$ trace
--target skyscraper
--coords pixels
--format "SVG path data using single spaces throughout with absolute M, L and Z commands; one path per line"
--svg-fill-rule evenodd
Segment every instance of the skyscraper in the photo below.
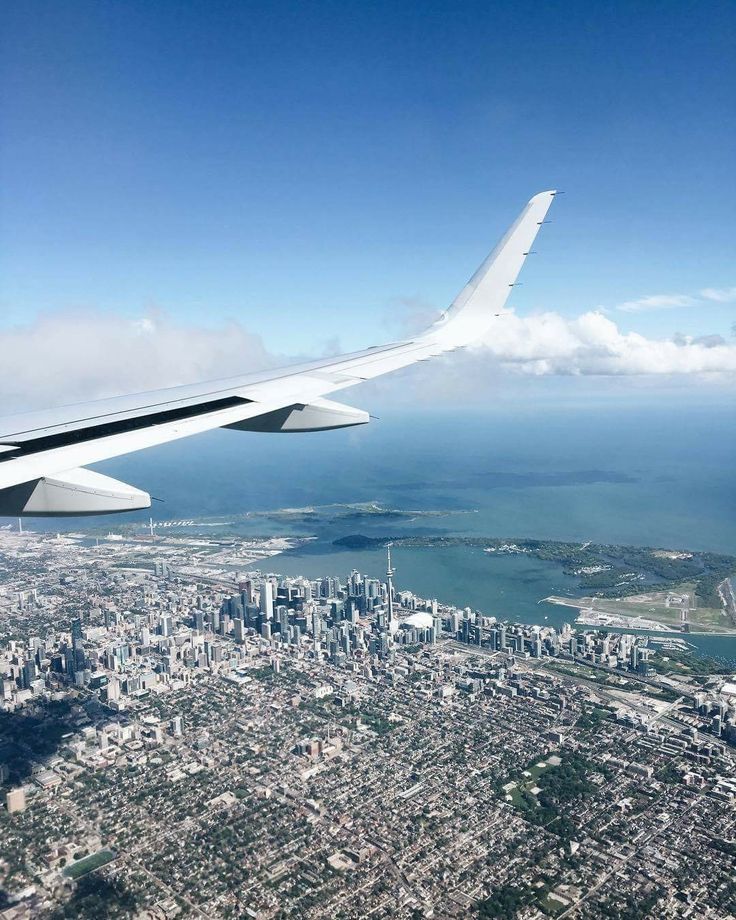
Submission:
M 38 673 L 35 659 L 31 658 L 26 660 L 23 664 L 22 673 L 22 685 L 25 689 L 30 688 L 32 684 L 36 679 Z
M 77 639 L 80 643 L 82 640 L 82 623 L 80 618 L 75 618 L 71 620 L 71 636 L 73 644 Z
M 80 618 L 76 618 L 71 620 L 71 632 L 73 655 L 73 672 L 75 673 L 83 670 L 86 664 L 83 639 L 82 634 L 82 623 Z
M 260 593 L 260 609 L 266 619 L 269 620 L 273 618 L 273 597 L 272 586 L 269 581 L 265 581 L 261 584 Z

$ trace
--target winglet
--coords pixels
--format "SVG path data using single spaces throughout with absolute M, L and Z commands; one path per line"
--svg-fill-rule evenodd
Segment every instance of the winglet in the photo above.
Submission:
M 556 190 L 547 190 L 532 197 L 516 220 L 457 296 L 450 307 L 436 323 L 427 330 L 426 339 L 448 348 L 468 344 L 482 336 L 490 326 L 495 314 L 501 312 L 520 272 L 526 258 L 556 194 Z

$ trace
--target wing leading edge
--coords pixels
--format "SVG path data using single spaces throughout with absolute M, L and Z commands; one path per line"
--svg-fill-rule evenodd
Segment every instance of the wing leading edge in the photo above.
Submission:
M 121 397 L 0 419 L 0 514 L 54 515 L 111 513 L 150 506 L 149 494 L 81 467 L 117 456 L 220 427 L 259 431 L 312 431 L 367 423 L 366 412 L 324 399 L 324 395 L 469 344 L 485 335 L 504 306 L 556 193 L 549 191 L 535 195 L 439 320 L 415 338 L 336 357 L 261 373 Z

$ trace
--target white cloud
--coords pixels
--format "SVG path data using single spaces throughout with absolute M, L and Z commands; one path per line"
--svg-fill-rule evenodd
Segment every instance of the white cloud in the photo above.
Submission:
M 736 286 L 732 287 L 719 289 L 715 288 L 706 288 L 700 291 L 701 297 L 707 300 L 722 303 L 731 303 L 736 301 Z
M 259 338 L 234 321 L 212 329 L 184 324 L 165 314 L 151 312 L 136 318 L 90 312 L 48 314 L 25 326 L 0 329 L 0 391 L 4 412 L 57 405 L 196 381 L 226 377 L 289 363 L 287 358 L 270 354 Z M 437 388 L 461 400 L 471 390 L 481 393 L 503 374 L 574 376 L 694 375 L 736 381 L 736 346 L 717 336 L 652 339 L 633 332 L 623 333 L 613 320 L 599 311 L 590 311 L 572 320 L 552 311 L 524 317 L 509 313 L 499 317 L 482 343 L 447 360 L 442 368 L 430 363 L 413 370 L 413 399 L 433 399 Z M 381 390 L 397 389 L 390 376 L 381 385 Z
M 719 337 L 708 336 L 697 339 L 681 336 L 675 339 L 652 339 L 634 332 L 623 333 L 610 318 L 597 311 L 590 311 L 572 320 L 552 312 L 523 317 L 511 313 L 500 318 L 479 348 L 492 356 L 501 364 L 526 374 L 593 375 L 736 374 L 736 345 L 729 345 Z
M 718 303 L 729 303 L 736 302 L 736 286 L 727 288 L 703 288 L 698 295 L 680 294 L 661 294 L 646 296 L 618 304 L 616 309 L 623 312 L 634 313 L 694 306 L 706 301 Z
M 266 351 L 260 338 L 233 322 L 209 329 L 184 324 L 163 313 L 153 312 L 132 319 L 115 314 L 79 311 L 42 315 L 28 325 L 0 329 L 0 390 L 3 411 L 14 411 L 82 401 L 128 392 L 134 392 L 255 371 L 279 362 Z
M 660 294 L 647 296 L 621 303 L 617 307 L 619 311 L 632 313 L 668 309 L 691 306 L 695 305 L 698 301 L 690 295 L 671 294 L 673 295 Z

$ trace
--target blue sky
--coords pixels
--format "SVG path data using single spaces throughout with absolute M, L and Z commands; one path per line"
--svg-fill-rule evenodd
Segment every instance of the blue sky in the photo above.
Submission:
M 41 314 L 74 311 L 136 318 L 149 309 L 164 310 L 172 322 L 210 328 L 234 318 L 280 354 L 317 353 L 335 338 L 346 349 L 373 343 L 396 331 L 407 300 L 440 307 L 449 302 L 529 196 L 545 188 L 564 188 L 512 304 L 522 316 L 550 310 L 569 320 L 602 305 L 623 335 L 634 330 L 648 337 L 720 335 L 732 344 L 734 269 L 736 8 L 729 2 L 394 3 L 75 2 L 8 1 L 2 8 L 2 93 L 0 327 L 28 326 Z M 654 296 L 676 299 L 668 309 L 615 310 L 616 305 Z M 719 297 L 702 298 L 702 289 L 715 289 Z

